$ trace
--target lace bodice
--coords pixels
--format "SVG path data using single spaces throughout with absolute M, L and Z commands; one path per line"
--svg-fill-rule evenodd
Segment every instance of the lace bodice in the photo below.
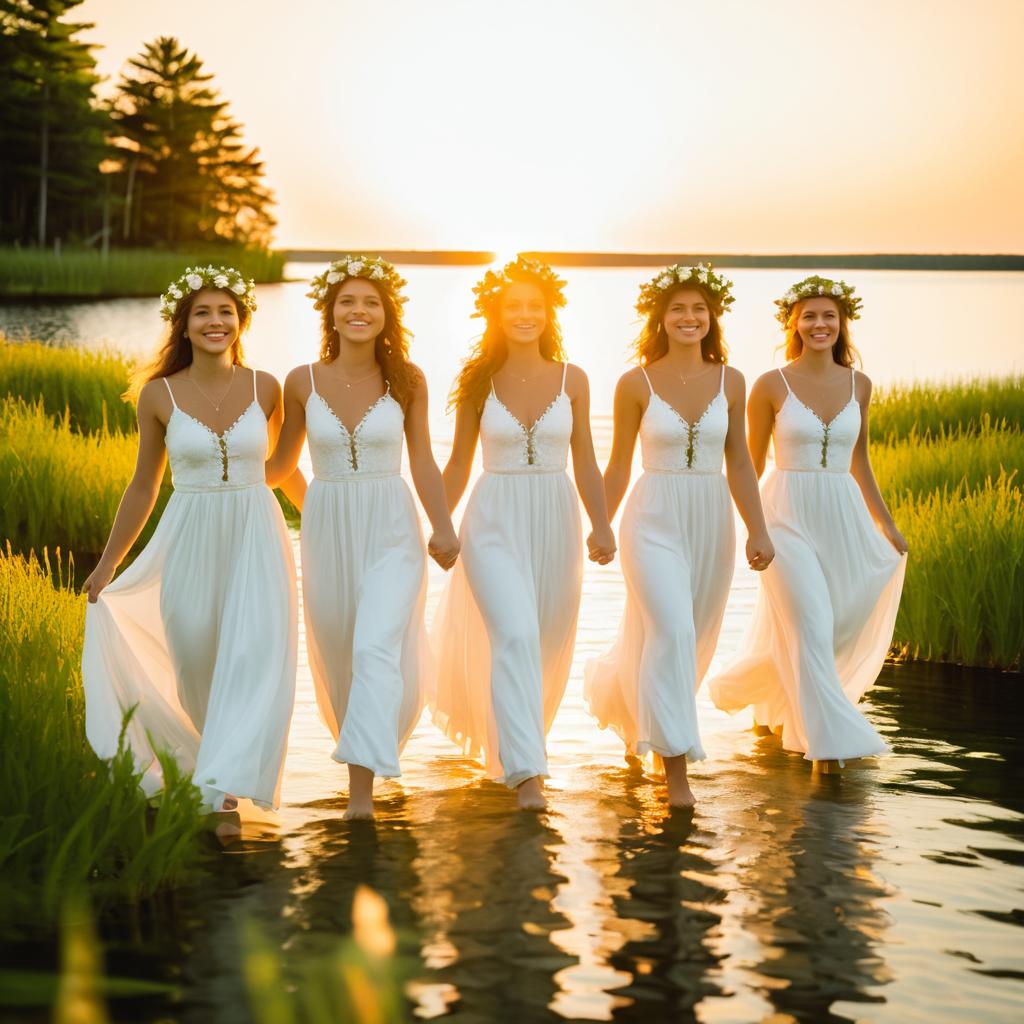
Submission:
M 180 491 L 208 491 L 231 490 L 263 483 L 265 479 L 265 463 L 267 452 L 267 419 L 256 397 L 256 373 L 251 370 L 253 379 L 253 398 L 251 403 L 223 434 L 218 434 L 205 424 L 178 407 L 169 380 L 164 379 L 173 407 L 165 432 L 165 444 L 171 468 L 174 489 Z
M 848 402 L 827 424 L 797 397 L 781 369 L 779 371 L 787 387 L 787 396 L 775 419 L 773 430 L 776 466 L 777 470 L 815 471 L 839 473 L 849 472 L 853 449 L 860 432 L 861 422 L 860 408 L 855 396 L 855 371 L 851 368 L 851 394 Z
M 565 390 L 567 363 L 563 367 L 561 387 L 554 399 L 529 428 L 523 425 L 498 398 L 492 382 L 491 391 L 485 402 L 480 421 L 480 434 L 484 471 L 498 473 L 536 473 L 565 471 L 573 424 L 572 403 Z
M 723 365 L 719 390 L 699 418 L 691 424 L 682 417 L 673 406 L 656 393 L 645 369 L 641 367 L 650 392 L 649 402 L 640 423 L 639 431 L 643 468 L 648 472 L 694 473 L 705 474 L 721 472 L 728 426 L 728 404 L 724 390 L 725 369 Z
M 404 430 L 404 414 L 400 404 L 390 395 L 390 389 L 369 407 L 351 433 L 316 389 L 312 363 L 309 367 L 311 390 L 306 405 L 306 429 L 313 470 L 315 478 L 327 481 L 393 475 L 400 473 Z

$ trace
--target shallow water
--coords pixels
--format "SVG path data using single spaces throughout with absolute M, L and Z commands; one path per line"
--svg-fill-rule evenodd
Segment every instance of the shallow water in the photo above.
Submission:
M 406 990 L 416 1015 L 474 1021 L 610 1020 L 787 1021 L 1012 1021 L 1024 1019 L 1024 763 L 1019 750 L 1024 721 L 1022 677 L 917 665 L 887 667 L 864 707 L 895 752 L 834 777 L 812 776 L 808 763 L 749 731 L 750 717 L 730 718 L 699 699 L 707 760 L 691 769 L 699 804 L 695 815 L 667 815 L 660 785 L 626 769 L 614 734 L 599 731 L 582 707 L 582 664 L 612 642 L 624 598 L 618 562 L 604 568 L 587 563 L 575 661 L 565 700 L 550 738 L 550 812 L 540 817 L 515 813 L 511 793 L 490 782 L 424 718 L 406 749 L 403 779 L 380 786 L 378 824 L 342 822 L 344 769 L 328 758 L 333 744 L 318 718 L 301 636 L 298 699 L 277 827 L 227 846 L 208 880 L 131 919 L 104 922 L 108 973 L 166 980 L 181 984 L 181 1000 L 116 1001 L 113 1016 L 124 1021 L 230 1022 L 250 1020 L 240 973 L 242 923 L 255 918 L 281 948 L 283 963 L 292 972 L 348 929 L 354 888 L 365 883 L 384 895 L 414 979 Z M 1005 313 L 1024 299 L 1024 275 L 875 274 L 859 276 L 883 313 L 858 335 L 868 371 L 881 380 L 1020 370 L 1021 334 L 978 338 L 965 357 L 963 312 L 982 304 Z M 570 357 L 587 367 L 593 382 L 595 443 L 603 460 L 610 444 L 609 400 L 630 331 L 628 300 L 645 271 L 581 271 L 569 281 L 583 301 L 565 319 Z M 476 325 L 464 313 L 474 268 L 409 268 L 417 337 L 414 353 L 433 385 L 435 453 L 443 461 L 452 430 L 439 400 Z M 147 347 L 153 334 L 151 299 L 57 307 L 0 306 L 0 327 L 78 343 L 111 340 L 132 352 Z M 253 362 L 281 374 L 314 351 L 315 326 L 300 283 L 260 289 L 261 308 L 249 346 Z M 736 649 L 753 605 L 757 580 L 740 558 L 712 673 Z M 770 315 L 745 321 L 739 300 L 730 336 L 739 365 L 750 374 L 771 365 Z M 736 272 L 738 292 L 765 301 L 789 282 L 781 272 Z M 929 299 L 939 288 L 960 297 L 941 317 Z M 445 580 L 431 564 L 428 620 Z M 15 955 L 23 966 L 53 957 L 26 947 Z

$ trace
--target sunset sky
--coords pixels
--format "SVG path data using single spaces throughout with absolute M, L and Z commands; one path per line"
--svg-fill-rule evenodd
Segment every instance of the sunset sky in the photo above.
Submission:
M 1024 252 L 1024 75 L 1020 70 L 1024 4 L 1021 0 L 772 0 L 519 0 L 502 3 L 485 0 L 295 0 L 291 2 L 178 0 L 85 0 L 74 19 L 93 22 L 101 73 L 115 80 L 128 58 L 158 34 L 174 35 L 199 54 L 251 143 L 259 145 L 278 204 L 277 244 L 291 247 L 533 249 L 718 252 Z

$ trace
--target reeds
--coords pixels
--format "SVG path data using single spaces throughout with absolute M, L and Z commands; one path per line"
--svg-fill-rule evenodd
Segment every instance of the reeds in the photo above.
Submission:
M 181 881 L 196 869 L 199 833 L 207 827 L 198 792 L 169 759 L 163 762 L 165 790 L 155 807 L 150 806 L 139 785 L 130 754 L 125 749 L 108 764 L 97 758 L 84 738 L 84 700 L 80 671 L 85 600 L 70 588 L 70 566 L 57 560 L 24 558 L 7 549 L 0 552 L 0 779 L 0 876 L 0 919 L 11 928 L 21 914 L 34 923 L 54 921 L 64 894 L 88 883 L 94 900 L 135 899 Z
M 998 378 L 975 378 L 943 383 L 920 382 L 879 388 L 872 398 L 870 417 L 871 436 L 874 440 L 891 442 L 915 435 L 922 438 L 942 432 L 971 431 L 979 428 L 986 414 L 994 424 L 1003 421 L 1012 429 L 1024 429 L 1024 374 Z
M 97 250 L 64 250 L 59 254 L 47 249 L 0 247 L 0 294 L 8 296 L 82 297 L 159 295 L 188 265 L 203 264 L 235 266 L 243 275 L 262 283 L 283 280 L 284 254 L 271 251 L 229 246 L 198 246 L 178 251 L 168 251 L 149 249 L 114 249 L 105 257 Z
M 127 358 L 113 351 L 97 351 L 73 347 L 57 348 L 34 342 L 13 343 L 0 337 L 0 398 L 7 396 L 20 397 L 32 402 L 42 400 L 45 411 L 51 415 L 62 416 L 67 412 L 70 428 L 85 434 L 105 429 L 126 432 L 136 429 L 135 406 L 120 398 L 127 388 L 131 364 Z

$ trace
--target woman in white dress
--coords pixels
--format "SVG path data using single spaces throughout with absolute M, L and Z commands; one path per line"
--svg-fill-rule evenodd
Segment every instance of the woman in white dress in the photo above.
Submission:
M 621 377 L 615 395 L 613 447 L 604 479 L 609 514 L 614 515 L 628 486 L 636 438 L 640 437 L 644 472 L 626 503 L 619 538 L 628 597 L 617 640 L 609 654 L 589 662 L 585 672 L 587 705 L 602 727 L 611 727 L 623 739 L 629 757 L 663 761 L 670 806 L 691 807 L 695 801 L 687 777 L 687 762 L 703 759 L 695 695 L 714 652 L 733 575 L 735 538 L 730 490 L 747 527 L 746 558 L 755 570 L 765 569 L 773 556 L 744 432 L 745 385 L 742 375 L 727 363 L 719 318 L 732 302 L 731 283 L 706 265 L 668 267 L 642 288 L 636 310 L 647 319 L 635 346 L 639 366 Z M 729 480 L 721 473 L 724 456 Z
M 301 536 L 303 607 L 308 653 L 321 715 L 336 741 L 334 759 L 349 766 L 349 799 L 345 818 L 373 818 L 373 779 L 400 776 L 399 753 L 422 712 L 430 658 L 423 622 L 427 572 L 421 528 L 410 491 L 400 475 L 404 435 L 413 481 L 433 528 L 428 551 L 445 570 L 454 563 L 460 547 L 447 509 L 441 475 L 431 453 L 426 382 L 420 370 L 408 360 L 408 333 L 402 322 L 403 280 L 392 265 L 379 257 L 345 256 L 313 280 L 312 299 L 321 316 L 321 359 L 291 370 L 284 385 L 285 419 L 280 440 L 266 471 L 269 483 L 286 479 L 295 471 L 304 439 L 308 437 L 314 475 L 304 502 Z
M 485 319 L 486 327 L 452 389 L 457 419 L 452 454 L 443 473 L 449 508 L 454 509 L 467 487 L 478 435 L 482 443 L 484 472 L 472 491 L 461 525 L 462 557 L 441 600 L 432 630 L 437 663 L 437 689 L 432 703 L 435 723 L 468 753 L 483 760 L 489 775 L 517 790 L 520 808 L 540 810 L 546 805 L 541 781 L 548 774 L 544 739 L 562 698 L 573 654 L 582 570 L 578 499 L 565 471 L 570 446 L 577 486 L 593 527 L 588 540 L 590 559 L 606 564 L 615 550 L 590 432 L 588 380 L 582 370 L 565 362 L 556 311 L 564 302 L 563 283 L 546 264 L 520 256 L 498 272 L 490 270 L 476 287 L 476 314 Z
M 107 759 L 116 752 L 125 712 L 135 708 L 125 733 L 148 793 L 163 785 L 157 754 L 166 751 L 194 781 L 206 805 L 218 810 L 232 810 L 243 797 L 262 807 L 276 807 L 293 701 L 296 653 L 296 592 L 291 548 L 280 507 L 264 480 L 264 461 L 281 423 L 280 387 L 271 375 L 243 367 L 241 339 L 255 306 L 253 284 L 231 268 L 191 267 L 162 296 L 162 314 L 170 323 L 168 337 L 153 363 L 137 375 L 131 392 L 138 395 L 139 449 L 136 470 L 121 502 L 103 556 L 82 587 L 88 598 L 83 659 L 87 738 L 97 753 Z M 134 562 L 112 583 L 111 579 L 152 512 L 168 457 L 175 489 L 152 538 Z M 287 493 L 301 502 L 301 480 L 288 482 Z
M 778 318 L 785 328 L 787 367 L 761 375 L 752 389 L 748 407 L 750 451 L 759 476 L 764 469 L 769 440 L 774 440 L 775 468 L 762 486 L 762 501 L 777 557 L 762 577 L 757 606 L 739 659 L 708 685 L 717 706 L 732 713 L 752 704 L 756 723 L 780 734 L 784 748 L 799 752 L 825 772 L 840 768 L 845 760 L 884 753 L 889 748 L 855 706 L 877 677 L 891 641 L 905 570 L 907 546 L 878 489 L 868 457 L 868 412 L 872 382 L 854 369 L 848 322 L 858 317 L 861 301 L 851 286 L 814 275 L 798 283 L 780 300 Z

